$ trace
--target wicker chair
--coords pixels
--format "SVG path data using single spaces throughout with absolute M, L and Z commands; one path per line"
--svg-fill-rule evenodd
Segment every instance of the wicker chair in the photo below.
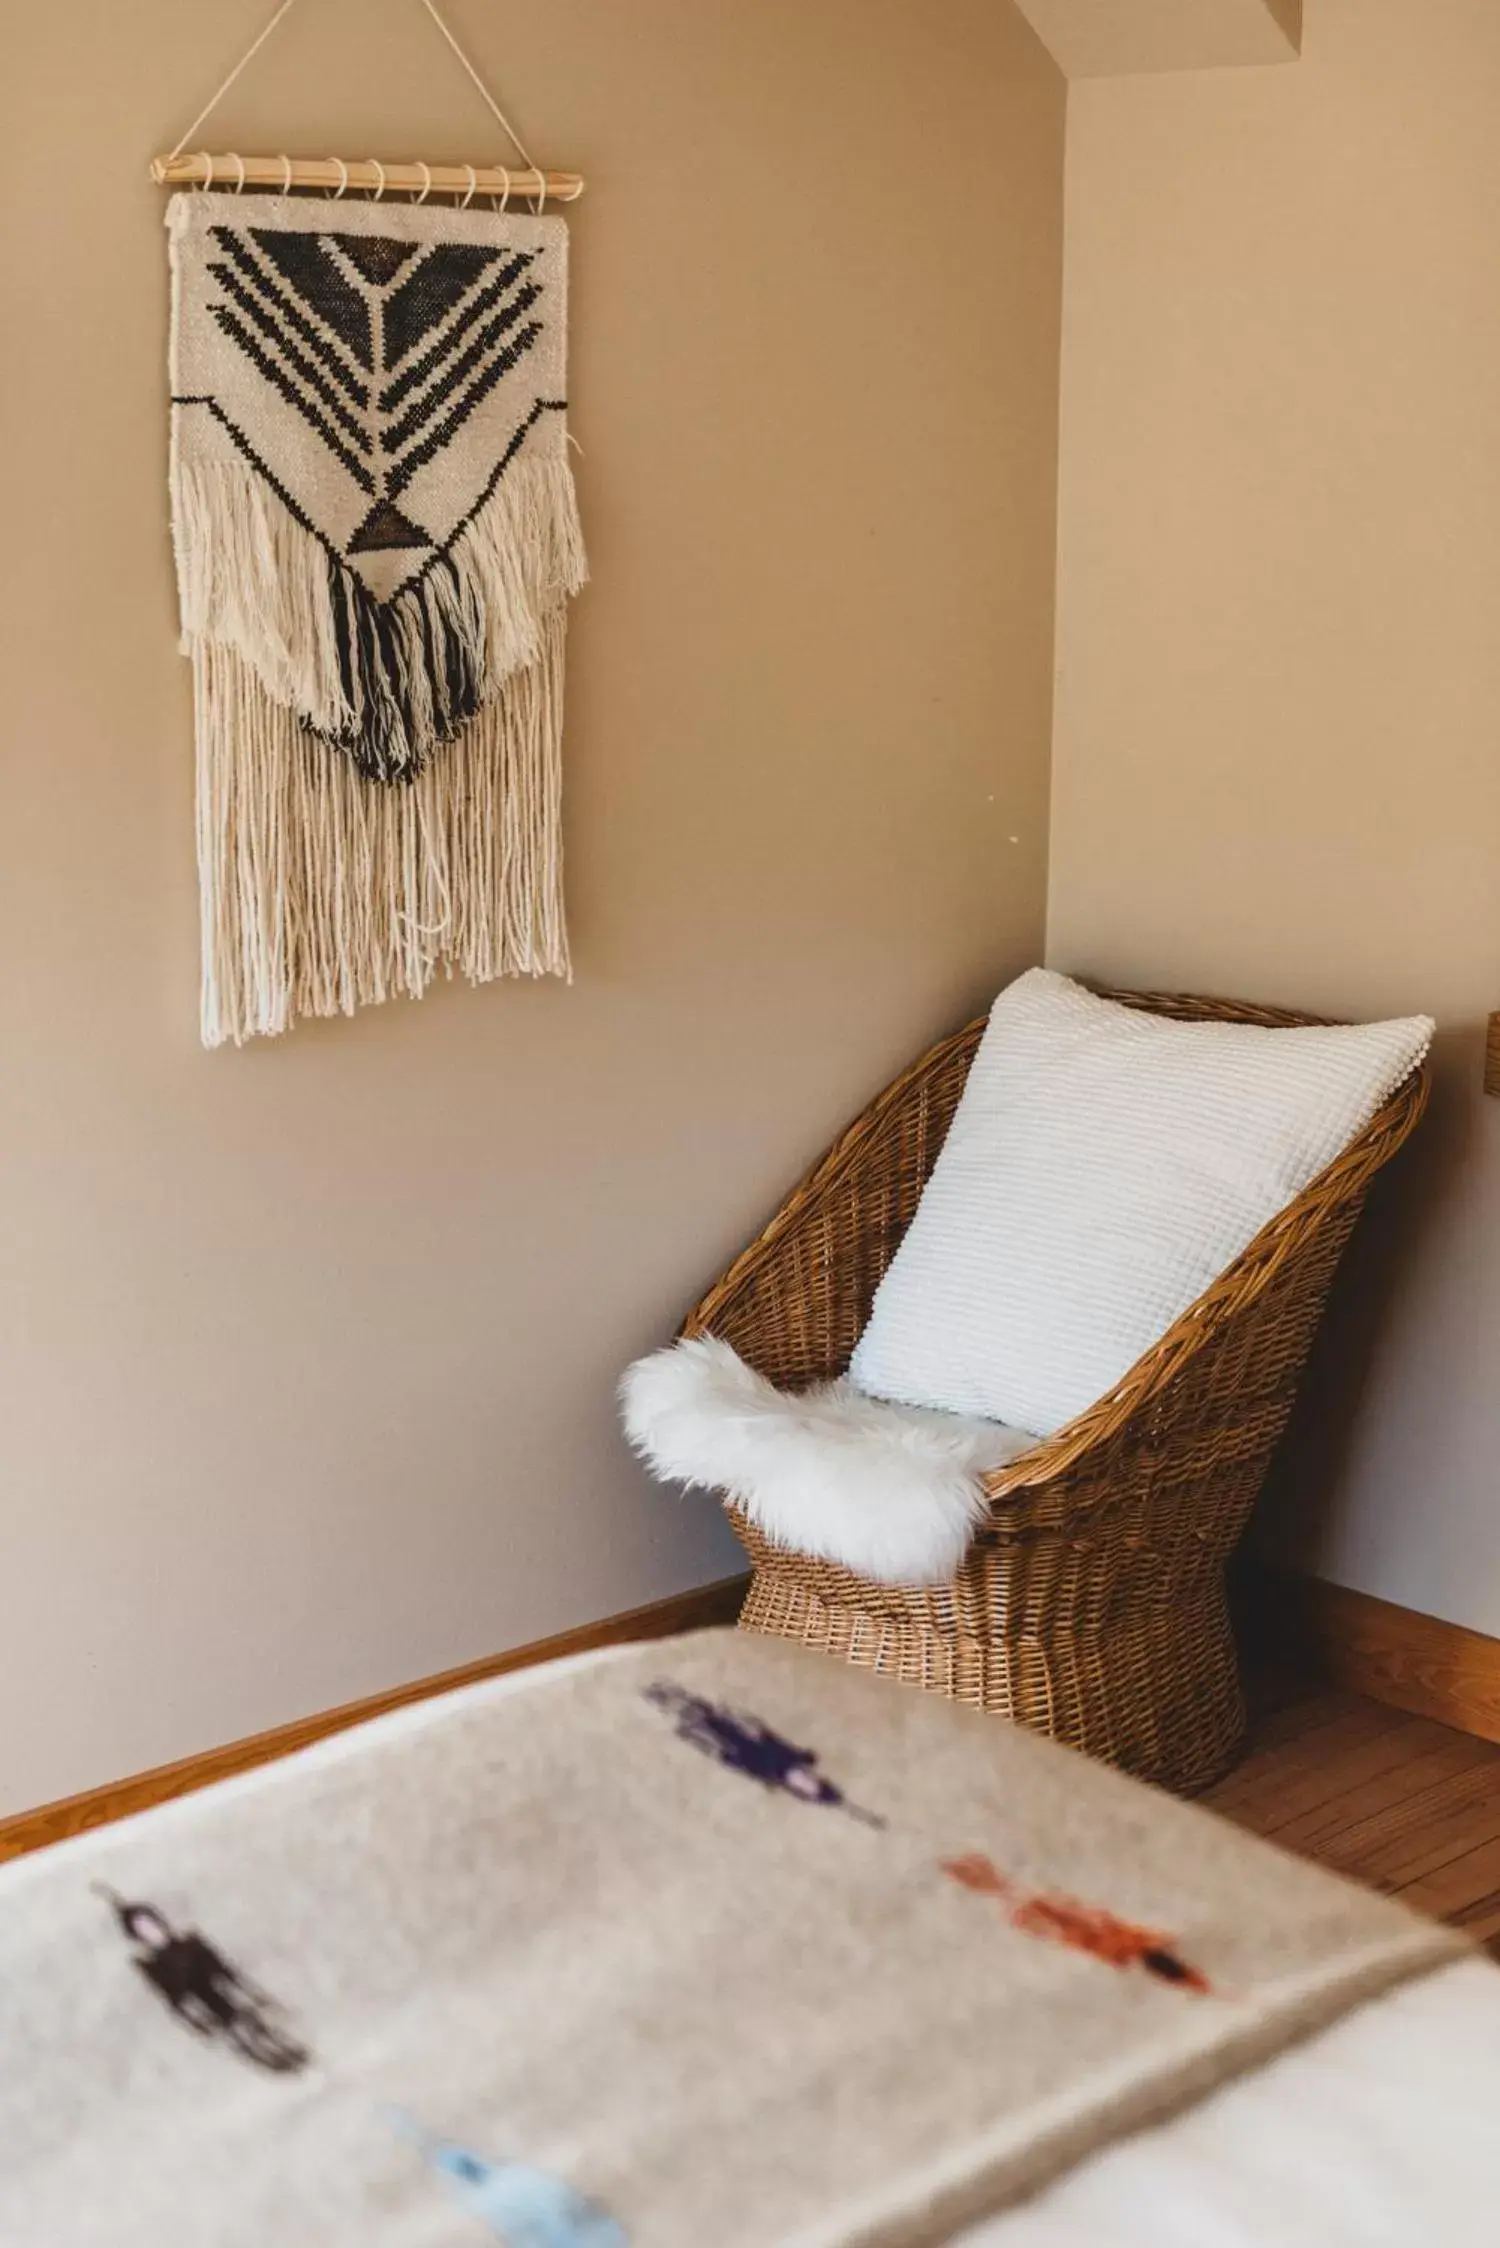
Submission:
M 1016 1463 L 984 1478 L 992 1512 L 950 1585 L 891 1587 L 772 1544 L 732 1503 L 726 1509 L 754 1567 L 740 1628 L 789 1638 L 1032 1727 L 1182 1793 L 1207 1787 L 1233 1759 L 1245 1723 L 1224 1576 L 1281 1433 L 1338 1260 L 1374 1176 L 1416 1126 L 1430 1089 L 1426 1068 L 1413 1072 L 1355 1141 L 1286 1208 L 1107 1395 Z M 941 1042 L 894 1082 L 848 1130 L 692 1313 L 683 1334 L 719 1336 L 777 1386 L 797 1389 L 842 1373 L 946 1134 L 984 1024 L 982 1018 Z M 1195 998 L 1115 992 L 1107 995 L 1163 1016 L 1287 1027 L 1315 1018 Z

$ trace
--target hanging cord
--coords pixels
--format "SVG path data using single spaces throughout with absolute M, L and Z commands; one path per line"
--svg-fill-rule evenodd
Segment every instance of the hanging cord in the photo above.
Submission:
M 295 4 L 297 0 L 282 0 L 274 14 L 180 137 L 169 154 L 174 157 L 180 153 L 196 130 L 217 107 L 223 98 Z
M 540 174 L 540 170 L 433 0 L 420 1 L 526 167 Z M 280 0 L 280 5 L 169 152 L 172 157 L 178 156 L 196 131 L 206 121 L 290 11 L 297 0 Z M 540 214 L 545 197 L 539 193 L 535 205 Z
M 538 169 L 519 136 L 509 122 L 474 65 L 462 47 L 433 0 L 422 0 L 422 4 L 513 146 L 529 169 Z

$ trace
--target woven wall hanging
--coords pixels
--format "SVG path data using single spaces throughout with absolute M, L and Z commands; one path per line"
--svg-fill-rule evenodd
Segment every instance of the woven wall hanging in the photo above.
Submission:
M 168 204 L 172 273 L 172 509 L 184 652 L 193 659 L 203 963 L 202 1036 L 211 1047 L 427 988 L 436 976 L 568 975 L 560 820 L 565 611 L 586 575 L 566 434 L 567 235 L 563 219 L 524 212 L 301 195 L 185 192 Z M 199 158 L 205 170 L 265 161 Z M 283 161 L 287 181 L 320 167 Z M 531 174 L 539 213 L 547 175 Z

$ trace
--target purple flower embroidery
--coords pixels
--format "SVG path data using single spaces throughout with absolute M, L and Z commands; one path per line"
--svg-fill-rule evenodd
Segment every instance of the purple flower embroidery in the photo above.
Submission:
M 715 1703 L 669 1681 L 658 1681 L 644 1691 L 647 1699 L 673 1718 L 676 1737 L 723 1765 L 737 1771 L 771 1791 L 785 1793 L 807 1803 L 836 1808 L 872 1828 L 884 1828 L 885 1820 L 850 1803 L 837 1785 L 819 1770 L 817 1752 L 794 1745 L 754 1716 Z

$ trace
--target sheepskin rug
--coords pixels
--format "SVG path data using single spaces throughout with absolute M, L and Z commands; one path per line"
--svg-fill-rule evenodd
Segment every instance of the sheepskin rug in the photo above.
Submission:
M 773 1542 L 886 1583 L 935 1583 L 951 1578 L 986 1507 L 978 1477 L 1032 1449 L 1036 1436 L 995 1422 L 889 1402 L 859 1390 L 846 1377 L 801 1393 L 779 1392 L 718 1338 L 680 1341 L 633 1364 L 620 1384 L 626 1432 L 633 1446 L 661 1479 L 728 1492 Z

